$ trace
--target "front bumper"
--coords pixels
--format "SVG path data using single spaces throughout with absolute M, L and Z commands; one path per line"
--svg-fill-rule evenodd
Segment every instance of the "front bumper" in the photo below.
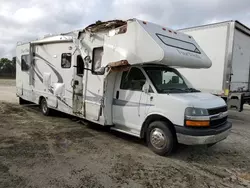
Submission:
M 211 144 L 216 143 L 227 138 L 227 137 L 230 133 L 232 127 L 232 123 L 228 122 L 224 123 L 226 124 L 220 126 L 216 128 L 201 128 L 203 129 L 192 128 L 181 126 L 175 126 L 178 143 L 184 144 L 187 145 L 200 145 Z

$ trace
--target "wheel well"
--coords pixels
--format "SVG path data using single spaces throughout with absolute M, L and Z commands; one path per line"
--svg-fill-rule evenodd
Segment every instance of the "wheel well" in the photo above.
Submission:
M 176 131 L 173 124 L 170 120 L 165 117 L 160 115 L 154 114 L 155 115 L 151 115 L 147 117 L 142 126 L 140 137 L 141 135 L 141 138 L 145 138 L 146 132 L 149 125 L 151 123 L 154 121 L 163 121 L 168 123 L 169 127 L 173 134 L 174 135 L 176 135 Z

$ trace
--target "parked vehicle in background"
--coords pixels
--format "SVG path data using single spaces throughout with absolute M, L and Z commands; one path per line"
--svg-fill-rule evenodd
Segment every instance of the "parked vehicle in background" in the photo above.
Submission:
M 212 68 L 200 70 L 186 69 L 178 69 L 187 79 L 191 81 L 193 85 L 203 91 L 212 93 L 223 98 L 227 103 L 229 108 L 236 108 L 241 112 L 245 103 L 250 103 L 250 29 L 238 21 L 228 21 L 226 22 L 218 23 L 184 29 L 179 30 L 179 31 L 192 36 L 212 61 Z
M 225 101 L 211 94 L 202 93 L 195 89 L 174 67 L 196 68 L 208 68 L 212 66 L 210 60 L 192 37 L 177 31 L 151 23 L 135 19 L 131 19 L 127 21 L 115 20 L 93 24 L 82 30 L 54 36 L 50 36 L 24 44 L 19 44 L 16 49 L 17 57 L 17 77 L 16 81 L 17 91 L 21 104 L 29 101 L 40 105 L 43 115 L 49 115 L 51 109 L 61 111 L 96 123 L 127 134 L 146 139 L 149 146 L 154 152 L 160 155 L 166 155 L 171 153 L 178 142 L 189 145 L 204 144 L 213 144 L 225 139 L 229 134 L 232 125 L 227 120 L 228 111 Z

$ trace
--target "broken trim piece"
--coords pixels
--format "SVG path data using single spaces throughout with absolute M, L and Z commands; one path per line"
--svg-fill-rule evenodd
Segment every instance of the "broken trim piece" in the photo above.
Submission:
M 119 60 L 121 61 L 113 62 L 109 63 L 107 67 L 108 67 L 111 72 L 120 72 L 129 70 L 131 66 L 128 62 L 127 60 Z

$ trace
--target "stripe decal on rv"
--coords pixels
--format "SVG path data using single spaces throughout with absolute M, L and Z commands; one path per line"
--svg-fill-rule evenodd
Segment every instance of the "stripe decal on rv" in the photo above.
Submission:
M 37 71 L 36 71 L 35 66 L 33 70 L 34 70 L 34 73 L 35 73 L 41 82 L 43 83 L 43 79 L 39 70 L 37 69 Z M 16 63 L 21 67 L 21 63 L 20 60 L 18 58 L 16 59 Z M 29 75 L 29 72 L 26 71 L 24 71 L 27 75 Z M 35 78 L 32 79 L 35 80 Z M 38 72 L 37 71 L 38 71 Z M 38 73 L 39 72 L 39 73 Z M 40 74 L 39 73 L 40 73 Z
M 153 104 L 149 104 L 136 102 L 132 102 L 124 100 L 117 99 L 113 99 L 113 105 L 120 106 L 134 107 L 145 106 L 154 106 Z
M 86 96 L 86 100 L 94 102 L 100 102 L 102 100 L 102 96 L 94 93 L 88 90 L 87 91 L 93 95 L 95 96 Z M 83 97 L 83 96 L 76 93 L 75 94 L 75 95 Z M 73 92 L 69 90 L 65 90 L 67 91 L 73 94 Z
M 101 101 L 102 97 L 102 96 L 92 92 L 88 90 L 87 91 L 93 95 L 95 96 L 91 97 L 93 96 L 86 96 L 86 100 L 88 97 L 89 100 L 97 102 Z
M 57 76 L 58 82 L 56 83 L 63 83 L 63 79 L 59 72 L 58 72 L 53 64 L 52 64 L 47 60 L 38 54 L 36 53 L 34 54 L 35 56 L 36 57 L 44 61 L 53 71 L 56 75 Z
M 59 97 L 57 96 L 56 98 L 64 104 L 71 109 L 73 108 L 67 103 Z
M 43 83 L 43 79 L 41 75 L 37 72 L 35 68 L 34 67 L 34 71 L 37 76 L 42 83 Z

